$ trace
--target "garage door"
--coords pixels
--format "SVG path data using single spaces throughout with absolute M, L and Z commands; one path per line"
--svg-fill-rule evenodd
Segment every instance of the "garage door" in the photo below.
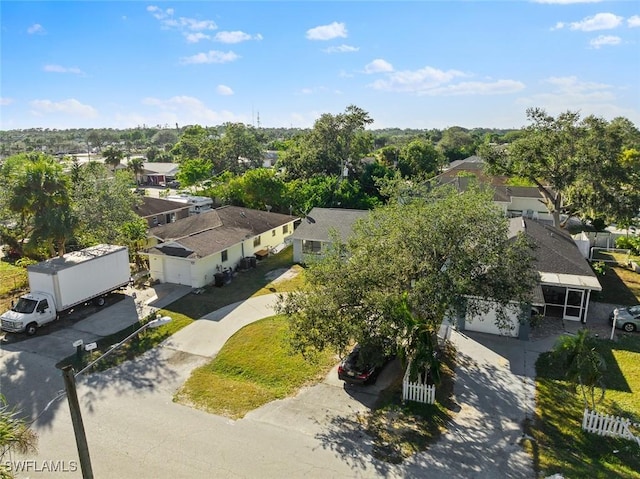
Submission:
M 164 265 L 164 281 L 166 282 L 191 286 L 191 269 L 190 260 L 171 258 L 165 258 Z
M 490 309 L 485 313 L 480 316 L 472 316 L 469 312 L 467 315 L 465 325 L 465 330 L 497 335 L 517 337 L 519 333 L 519 323 L 518 319 L 519 307 L 515 305 L 509 309 L 508 314 L 511 321 L 512 329 L 500 329 L 496 323 L 496 310 L 489 302 L 483 301 L 481 302 L 488 305 Z

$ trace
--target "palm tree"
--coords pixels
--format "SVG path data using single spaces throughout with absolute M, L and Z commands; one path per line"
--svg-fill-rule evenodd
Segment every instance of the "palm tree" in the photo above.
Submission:
M 560 372 L 564 371 L 565 378 L 577 386 L 581 391 L 586 406 L 590 405 L 592 410 L 604 397 L 605 393 L 604 374 L 606 370 L 606 363 L 603 357 L 597 350 L 597 340 L 587 329 L 581 329 L 576 335 L 570 336 L 565 335 L 560 337 L 553 349 L 552 360 Z M 596 392 L 597 388 L 602 392 L 596 401 Z
M 111 166 L 114 171 L 118 165 L 119 165 L 125 154 L 120 149 L 113 146 L 109 146 L 103 150 L 103 155 L 104 161 L 107 165 Z
M 14 477 L 13 473 L 9 467 L 10 463 L 4 460 L 5 454 L 10 454 L 13 449 L 22 454 L 36 453 L 37 435 L 29 427 L 25 421 L 19 418 L 15 410 L 9 407 L 4 397 L 0 395 L 0 478 L 5 479 L 10 479 Z
M 137 184 L 140 184 L 139 176 L 144 170 L 144 162 L 142 158 L 137 157 L 129 160 L 128 163 L 128 169 L 134 173 Z

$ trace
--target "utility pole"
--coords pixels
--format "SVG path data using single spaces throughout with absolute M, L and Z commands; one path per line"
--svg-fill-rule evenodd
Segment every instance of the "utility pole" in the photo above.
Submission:
M 75 376 L 72 366 L 66 365 L 62 370 L 70 411 L 80 462 L 83 479 L 93 479 L 93 475 L 90 458 L 88 445 L 85 432 L 82 418 L 76 389 Z

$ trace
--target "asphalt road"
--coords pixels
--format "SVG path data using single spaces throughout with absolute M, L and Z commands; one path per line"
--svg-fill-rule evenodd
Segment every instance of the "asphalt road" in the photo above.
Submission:
M 519 445 L 520 423 L 532 410 L 533 393 L 530 375 L 537 348 L 547 347 L 542 343 L 526 343 L 511 339 L 478 335 L 473 337 L 452 333 L 461 358 L 455 392 L 460 410 L 446 435 L 426 453 L 419 454 L 399 465 L 385 464 L 371 457 L 371 439 L 363 432 L 355 414 L 371 408 L 378 390 L 384 387 L 399 366 L 395 362 L 383 371 L 374 387 L 343 386 L 334 369 L 321 384 L 302 390 L 297 396 L 266 404 L 237 422 L 172 402 L 172 396 L 194 369 L 215 355 L 228 336 L 248 322 L 272 314 L 273 297 L 266 296 L 210 314 L 179 332 L 158 348 L 120 367 L 79 378 L 78 391 L 95 478 L 314 478 L 423 477 L 438 478 L 461 477 L 490 478 L 533 477 L 530 460 Z M 53 367 L 56 345 L 70 339 L 51 334 L 51 338 L 34 338 L 4 346 L 0 358 L 0 391 L 32 418 L 40 438 L 38 455 L 26 457 L 13 456 L 13 460 L 29 460 L 30 470 L 17 477 L 81 477 L 69 411 L 65 396 L 47 406 L 63 388 L 60 371 Z M 88 328 L 82 321 L 68 330 L 69 336 L 125 319 L 130 321 L 143 298 L 129 298 L 99 313 L 107 315 Z M 51 473 L 51 464 L 63 469 Z

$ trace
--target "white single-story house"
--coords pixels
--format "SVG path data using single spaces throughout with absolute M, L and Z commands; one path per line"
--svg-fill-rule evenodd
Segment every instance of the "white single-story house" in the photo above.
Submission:
M 294 231 L 294 223 L 298 218 L 287 215 L 232 206 L 224 206 L 149 229 L 149 235 L 157 239 L 158 244 L 144 252 L 149 258 L 150 276 L 152 280 L 187 285 L 197 289 L 214 282 L 217 273 L 234 270 L 246 257 L 265 256 L 274 248 L 283 244 Z
M 532 305 L 538 309 L 542 315 L 572 321 L 580 321 L 586 324 L 592 292 L 603 290 L 596 275 L 570 235 L 554 226 L 527 218 L 510 218 L 510 237 L 514 237 L 518 234 L 527 234 L 535 244 L 535 266 L 540 278 L 539 286 L 534 290 Z M 458 328 L 466 330 L 524 338 L 528 337 L 528 328 L 523 328 L 518 319 L 521 310 L 530 306 L 513 304 L 510 313 L 512 327 L 501 329 L 495 324 L 495 312 L 491 311 L 480 318 L 475 318 L 468 315 L 464 321 L 458 319 Z M 525 317 L 531 311 L 524 311 Z
M 293 261 L 297 263 L 306 263 L 321 257 L 326 249 L 331 243 L 331 232 L 336 232 L 342 241 L 346 241 L 352 232 L 352 227 L 355 221 L 368 215 L 368 211 L 364 210 L 333 208 L 321 208 L 317 207 L 312 209 L 302 221 L 291 237 L 293 244 Z

